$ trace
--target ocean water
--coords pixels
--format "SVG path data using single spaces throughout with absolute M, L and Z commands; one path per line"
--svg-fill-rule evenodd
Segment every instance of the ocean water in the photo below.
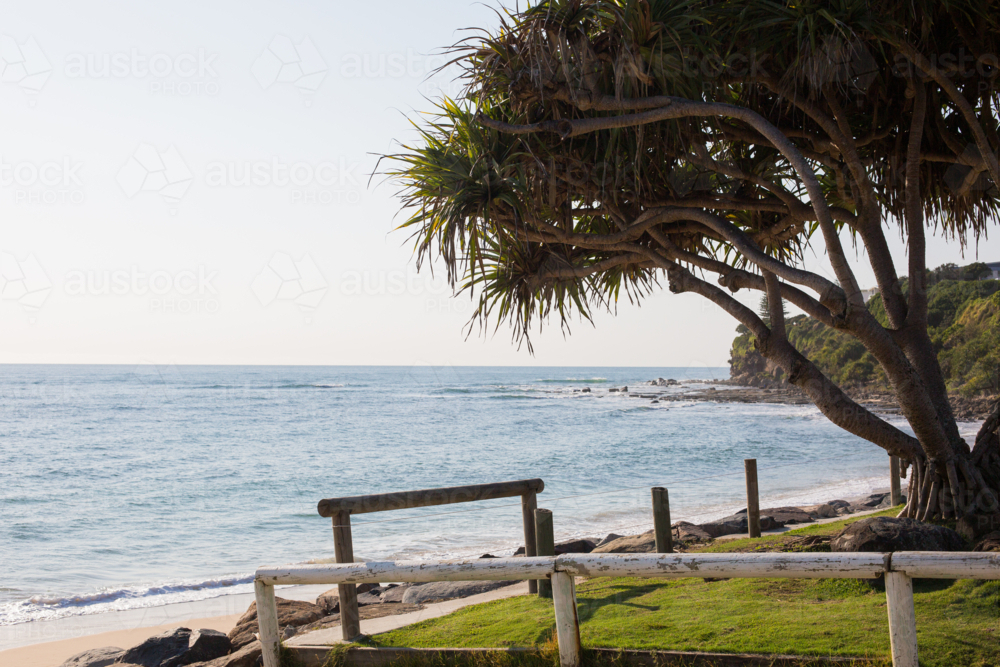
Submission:
M 538 505 L 553 510 L 557 538 L 640 532 L 651 524 L 649 486 L 668 486 L 673 520 L 706 520 L 738 510 L 744 504 L 743 458 L 757 458 L 763 503 L 815 502 L 859 495 L 888 485 L 888 461 L 883 451 L 831 425 L 812 407 L 683 401 L 660 404 L 607 391 L 613 387 L 676 393 L 706 387 L 698 381 L 728 377 L 728 368 L 636 368 L 3 366 L 0 375 L 0 625 L 163 605 L 250 591 L 252 571 L 263 564 L 333 560 L 331 522 L 318 516 L 315 505 L 321 498 L 539 477 L 546 483 Z M 509 553 L 521 544 L 520 503 L 515 499 L 362 515 L 353 518 L 354 551 L 358 559 L 420 558 Z M 659 376 L 685 383 L 668 389 L 641 386 Z

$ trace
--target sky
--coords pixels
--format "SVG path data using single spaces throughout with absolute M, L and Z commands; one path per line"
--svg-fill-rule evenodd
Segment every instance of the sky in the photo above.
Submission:
M 380 154 L 394 153 L 415 134 L 410 122 L 442 95 L 458 93 L 451 71 L 433 74 L 445 61 L 439 50 L 466 36 L 465 28 L 495 26 L 494 3 L 455 1 L 349 3 L 339 0 L 282 2 L 56 3 L 43 1 L 11 5 L 0 30 L 0 127 L 0 363 L 420 365 L 509 365 L 715 367 L 726 365 L 736 322 L 700 297 L 659 291 L 637 306 L 623 300 L 615 312 L 574 324 L 566 337 L 554 321 L 534 338 L 535 356 L 511 340 L 510 329 L 466 331 L 472 305 L 467 295 L 454 298 L 440 275 L 417 274 L 406 231 L 393 231 L 403 220 L 393 185 L 373 175 Z M 929 240 L 928 265 L 1000 260 L 1000 243 L 995 236 L 963 251 L 939 238 Z M 807 267 L 831 275 L 821 244 L 811 249 Z M 864 255 L 854 260 L 863 287 L 875 284 Z M 897 237 L 890 240 L 898 266 L 905 266 L 905 245 Z M 740 299 L 756 306 L 757 297 L 741 291 Z

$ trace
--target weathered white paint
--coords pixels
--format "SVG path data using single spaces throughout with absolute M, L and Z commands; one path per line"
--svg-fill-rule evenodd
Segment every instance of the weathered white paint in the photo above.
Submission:
M 574 577 L 564 572 L 556 572 L 552 575 L 551 580 L 561 667 L 579 667 L 581 660 L 581 648 L 579 622 L 577 608 Z
M 888 554 L 868 553 L 725 553 L 663 554 L 642 553 L 638 554 L 569 554 L 556 557 L 556 570 L 580 576 L 667 578 L 700 577 L 723 578 L 875 578 L 886 571 Z
M 1000 553 L 960 552 L 895 552 L 891 558 L 891 571 L 904 573 L 913 578 L 940 578 L 957 579 L 961 578 L 982 579 L 1000 579 Z
M 893 667 L 918 667 L 916 624 L 912 584 L 912 579 L 905 574 L 898 572 L 887 572 L 886 577 L 886 591 Z
M 892 554 L 870 553 L 760 553 L 738 554 L 578 554 L 549 557 L 353 563 L 258 568 L 255 579 L 258 614 L 265 667 L 278 667 L 278 625 L 273 586 L 277 584 L 319 584 L 485 580 L 534 580 L 552 577 L 561 667 L 580 667 L 579 623 L 576 609 L 574 576 L 662 578 L 702 577 L 721 578 L 873 578 L 885 573 L 894 667 L 917 667 L 916 620 L 914 615 L 911 577 L 1000 579 L 1000 553 L 899 552 Z
M 259 636 L 262 645 L 263 661 L 264 667 L 279 667 L 279 629 L 274 587 L 256 579 L 254 585 L 258 620 Z
M 362 563 L 307 565 L 291 565 L 276 567 L 265 567 L 257 570 L 256 579 L 272 585 L 301 584 L 405 582 L 492 580 L 521 580 L 546 578 L 554 572 L 555 560 L 551 557 L 526 557 L 488 559 L 475 558 L 444 561 L 377 561 Z

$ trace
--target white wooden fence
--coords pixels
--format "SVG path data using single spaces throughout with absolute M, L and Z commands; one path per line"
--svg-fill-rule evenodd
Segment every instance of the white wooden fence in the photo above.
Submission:
M 577 554 L 548 557 L 381 562 L 263 567 L 256 571 L 255 588 L 264 667 L 279 667 L 278 656 L 279 629 L 273 586 L 289 584 L 331 584 L 490 580 L 528 580 L 551 577 L 561 667 L 579 667 L 581 652 L 574 581 L 577 576 L 598 577 L 680 578 L 691 577 L 734 578 L 873 578 L 885 574 L 893 667 L 918 667 L 912 578 L 981 579 L 1000 579 L 1000 553 L 894 552 L 890 553 L 619 554 Z

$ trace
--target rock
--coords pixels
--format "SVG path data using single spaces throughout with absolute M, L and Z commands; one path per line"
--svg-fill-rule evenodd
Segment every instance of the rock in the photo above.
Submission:
M 870 509 L 874 509 L 884 505 L 888 507 L 889 493 L 876 493 L 854 501 L 853 505 Z
M 596 541 L 591 539 L 578 539 L 556 544 L 554 546 L 556 555 L 560 555 L 568 553 L 590 553 L 596 545 Z M 515 551 L 514 556 L 525 555 L 525 548 L 522 546 Z
M 60 667 L 106 667 L 114 663 L 121 655 L 125 653 L 125 650 L 117 647 L 101 647 L 103 648 L 92 649 L 75 655 L 66 660 Z
M 956 532 L 971 543 L 975 543 L 988 534 L 993 532 L 1000 531 L 1000 513 L 993 514 L 970 514 L 960 519 L 957 523 Z
M 619 537 L 595 548 L 591 553 L 646 553 L 655 552 L 655 540 L 654 531 L 650 530 L 645 533 L 638 535 Z
M 440 582 L 431 582 L 412 586 L 403 594 L 402 602 L 409 604 L 422 604 L 433 601 L 467 597 L 519 583 L 515 581 L 442 581 Z
M 256 667 L 262 655 L 262 647 L 259 641 L 255 640 L 253 642 L 230 654 L 209 661 L 193 663 L 187 667 Z
M 173 667 L 173 665 L 184 665 L 200 661 L 209 661 L 228 654 L 232 648 L 232 644 L 227 634 L 211 629 L 200 629 L 191 633 L 189 639 L 188 652 L 183 656 L 184 662 L 164 663 L 162 667 Z
M 382 603 L 380 596 L 373 591 L 370 592 L 362 593 L 357 596 L 358 607 L 363 606 Z
M 408 583 L 401 585 L 390 585 L 380 597 L 381 603 L 401 603 L 406 592 L 413 584 Z
M 845 500 L 832 500 L 825 504 L 833 508 L 837 516 L 842 516 L 854 513 L 851 503 Z
M 588 387 L 586 387 L 581 390 L 582 393 L 591 393 L 591 389 Z
M 995 531 L 988 534 L 972 549 L 977 552 L 1000 552 L 1000 531 Z
M 290 626 L 296 627 L 314 622 L 326 615 L 320 607 L 309 602 L 289 600 L 276 597 L 279 627 Z M 228 636 L 234 649 L 238 649 L 254 641 L 255 635 L 258 631 L 256 603 L 253 602 L 237 623 Z
M 610 533 L 597 543 L 597 547 L 603 546 L 603 545 L 622 537 L 620 534 Z
M 232 647 L 229 637 L 219 631 L 208 629 L 193 631 L 184 627 L 174 629 L 148 639 L 136 646 L 118 655 L 119 664 L 127 664 L 142 667 L 180 667 L 199 662 L 210 661 L 228 654 Z
M 615 393 L 619 392 L 619 389 L 617 388 L 611 388 L 607 391 L 609 391 L 609 393 Z
M 145 667 L 171 667 L 189 664 L 197 660 L 183 661 L 183 656 L 189 651 L 189 641 L 193 633 L 189 628 L 179 627 L 154 636 L 147 639 L 140 644 L 129 649 L 119 656 L 118 662 Z
M 336 587 L 323 593 L 316 599 L 316 605 L 327 615 L 339 612 L 339 592 L 338 587 Z
M 831 504 L 826 503 L 816 506 L 810 514 L 814 515 L 817 518 L 833 518 L 837 516 L 837 509 Z
M 791 524 L 810 523 L 814 521 L 814 516 L 803 508 L 795 507 L 781 507 L 777 508 L 760 509 L 761 516 L 768 516 L 782 524 Z
M 572 553 L 589 553 L 593 551 L 596 546 L 596 542 L 590 539 L 578 539 L 560 543 L 554 545 L 556 555 Z
M 702 541 L 711 539 L 711 535 L 698 526 L 689 522 L 681 521 L 672 524 L 673 539 L 680 542 L 687 541 Z
M 875 552 L 914 551 L 962 551 L 965 547 L 962 538 L 953 530 L 940 526 L 924 523 L 908 518 L 873 517 L 860 520 L 848 526 L 833 538 L 830 549 L 834 552 Z
M 316 605 L 327 615 L 339 612 L 339 588 L 335 587 L 319 595 L 316 601 Z M 381 594 L 381 588 L 376 584 L 365 583 L 356 585 L 356 590 L 359 595 L 359 605 L 361 605 L 360 598 L 361 594 L 374 591 Z M 370 604 L 373 602 L 367 602 L 364 604 Z
M 719 520 L 699 525 L 700 528 L 714 538 L 734 534 L 749 533 L 749 524 L 746 510 L 737 514 L 729 516 Z M 762 531 L 772 530 L 784 526 L 780 522 L 776 521 L 773 517 L 762 514 L 760 518 L 760 527 Z
M 621 392 L 627 393 L 629 390 L 628 386 L 624 386 L 619 389 L 620 393 Z

